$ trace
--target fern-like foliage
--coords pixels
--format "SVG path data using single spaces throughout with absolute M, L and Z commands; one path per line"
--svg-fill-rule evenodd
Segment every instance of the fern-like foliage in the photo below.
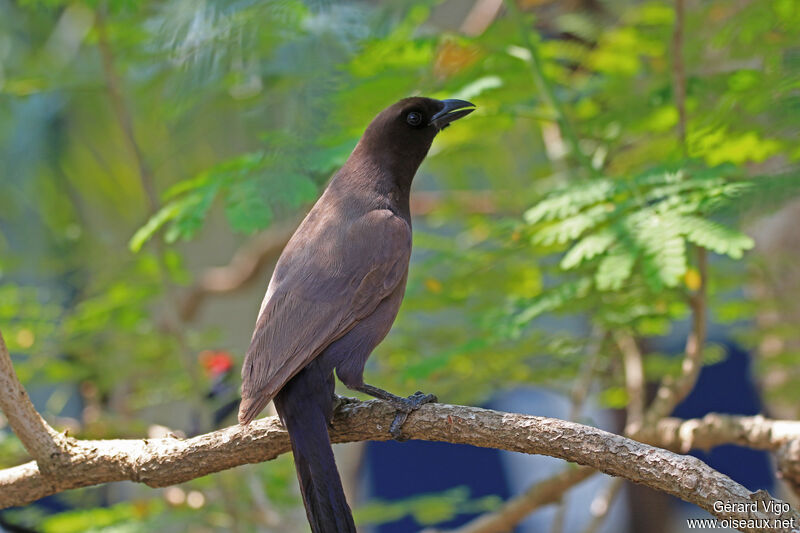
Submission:
M 754 189 L 752 182 L 732 177 L 729 167 L 710 168 L 688 165 L 678 170 L 658 170 L 627 179 L 601 178 L 588 183 L 578 183 L 552 193 L 525 213 L 531 244 L 562 255 L 558 267 L 561 272 L 574 272 L 578 277 L 546 290 L 531 300 L 517 303 L 513 324 L 515 332 L 540 314 L 568 308 L 573 312 L 585 309 L 581 301 L 590 302 L 602 322 L 619 323 L 643 318 L 663 317 L 675 308 L 671 304 L 682 292 L 681 284 L 690 268 L 687 251 L 691 244 L 738 260 L 754 243 L 750 237 L 710 217 L 722 208 L 735 203 Z
M 251 233 L 269 226 L 271 222 L 282 214 L 292 212 L 317 197 L 318 185 L 328 176 L 329 170 L 339 164 L 346 155 L 350 145 L 343 145 L 340 149 L 320 150 L 315 158 L 302 157 L 301 144 L 293 139 L 285 139 L 280 145 L 263 151 L 248 153 L 223 162 L 190 179 L 177 183 L 164 194 L 166 204 L 135 233 L 128 244 L 136 252 L 160 229 L 165 228 L 164 239 L 169 243 L 182 239 L 190 239 L 201 228 L 212 205 L 217 201 L 222 203 L 226 217 L 233 230 L 243 233 Z

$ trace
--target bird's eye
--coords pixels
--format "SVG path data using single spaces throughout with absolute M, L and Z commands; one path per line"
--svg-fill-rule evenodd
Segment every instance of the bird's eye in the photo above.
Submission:
M 409 112 L 406 119 L 408 124 L 412 126 L 419 126 L 422 122 L 422 116 L 419 112 L 413 111 Z

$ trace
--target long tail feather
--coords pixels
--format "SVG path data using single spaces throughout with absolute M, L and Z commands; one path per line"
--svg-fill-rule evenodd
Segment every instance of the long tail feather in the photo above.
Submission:
M 306 511 L 313 533 L 356 533 L 351 511 L 347 503 L 329 439 L 328 424 L 333 395 L 331 387 L 319 373 L 307 368 L 290 380 L 274 399 L 279 414 L 290 435 L 297 474 Z

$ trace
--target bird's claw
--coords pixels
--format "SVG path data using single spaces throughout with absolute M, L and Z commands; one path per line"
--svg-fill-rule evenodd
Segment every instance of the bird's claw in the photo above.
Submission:
M 407 399 L 413 404 L 412 410 L 416 410 L 423 405 L 429 403 L 436 403 L 439 399 L 433 394 L 426 394 L 418 390 Z
M 396 440 L 401 441 L 406 440 L 402 435 L 402 427 L 410 413 L 418 409 L 423 405 L 429 403 L 434 403 L 438 401 L 437 397 L 432 394 L 426 394 L 418 391 L 407 398 L 402 398 L 402 403 L 395 405 L 397 412 L 389 430 L 392 437 Z
M 343 406 L 355 403 L 359 403 L 360 400 L 356 398 L 338 395 L 339 394 L 333 394 L 333 411 L 335 412 L 342 408 Z

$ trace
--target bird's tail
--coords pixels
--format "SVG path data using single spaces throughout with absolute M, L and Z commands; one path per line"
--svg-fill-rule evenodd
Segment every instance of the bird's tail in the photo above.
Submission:
M 346 500 L 328 435 L 328 424 L 331 414 L 333 393 L 332 384 L 311 364 L 289 381 L 275 398 L 275 406 L 290 436 L 298 479 L 307 515 L 313 533 L 356 533 L 351 511 Z

